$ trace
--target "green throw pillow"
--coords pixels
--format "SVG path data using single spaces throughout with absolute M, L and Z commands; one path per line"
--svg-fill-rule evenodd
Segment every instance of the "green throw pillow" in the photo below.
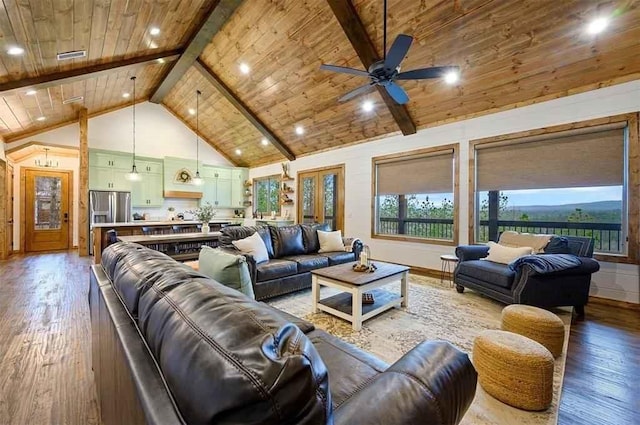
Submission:
M 248 267 L 245 256 L 226 253 L 219 249 L 215 249 L 208 246 L 202 246 L 199 256 L 199 271 L 203 274 L 226 286 L 230 287 L 237 290 L 254 299 L 255 298 Z

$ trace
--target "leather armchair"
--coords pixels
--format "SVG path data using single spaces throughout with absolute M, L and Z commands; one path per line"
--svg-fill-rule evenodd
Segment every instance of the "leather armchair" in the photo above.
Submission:
M 458 246 L 455 251 L 459 261 L 454 272 L 454 282 L 459 293 L 463 293 L 465 288 L 473 289 L 506 304 L 518 303 L 544 307 L 573 306 L 579 319 L 584 317 L 584 307 L 588 301 L 591 275 L 599 270 L 599 263 L 593 259 L 593 240 L 589 238 L 566 236 L 562 236 L 568 240 L 568 250 L 579 259 L 580 265 L 565 270 L 555 271 L 539 271 L 526 263 L 514 270 L 508 265 L 482 260 L 488 255 L 489 247 L 482 245 L 474 245 Z M 546 256 L 553 256 L 557 254 L 540 254 Z

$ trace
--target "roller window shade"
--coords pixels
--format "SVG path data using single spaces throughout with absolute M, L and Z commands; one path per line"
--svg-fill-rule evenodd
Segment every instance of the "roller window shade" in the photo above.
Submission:
M 583 129 L 579 131 L 565 132 L 560 135 L 522 139 L 514 142 L 489 144 L 476 146 L 477 191 L 484 191 L 607 186 L 624 185 L 625 128 L 619 124 L 593 129 Z
M 437 193 L 453 193 L 453 150 L 447 150 L 433 154 L 417 157 L 412 157 L 405 159 L 397 159 L 386 161 L 376 162 L 377 190 L 378 195 L 420 194 Z

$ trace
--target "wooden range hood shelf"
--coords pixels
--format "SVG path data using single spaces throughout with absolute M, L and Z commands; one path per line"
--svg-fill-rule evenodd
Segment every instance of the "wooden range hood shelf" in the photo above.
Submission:
M 179 191 L 164 191 L 164 197 L 167 198 L 171 198 L 194 199 L 200 199 L 204 196 L 202 192 Z

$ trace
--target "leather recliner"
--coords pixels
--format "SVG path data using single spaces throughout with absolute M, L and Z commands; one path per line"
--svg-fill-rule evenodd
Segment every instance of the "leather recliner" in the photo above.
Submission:
M 262 300 L 311 287 L 311 270 L 354 261 L 358 258 L 362 248 L 362 241 L 343 238 L 343 242 L 349 251 L 339 251 L 319 253 L 320 245 L 317 234 L 317 230 L 326 231 L 332 230 L 325 224 L 303 224 L 279 227 L 271 226 L 243 226 L 222 228 L 219 240 L 220 248 L 237 255 L 242 254 L 233 246 L 232 241 L 243 239 L 257 232 L 264 241 L 269 257 L 269 261 L 257 264 L 252 256 L 246 255 L 255 296 L 257 300 Z
M 121 242 L 110 246 L 104 252 L 101 265 L 92 266 L 89 300 L 92 326 L 93 366 L 103 424 L 258 424 L 289 425 L 322 424 L 367 425 L 458 424 L 475 395 L 477 375 L 467 355 L 443 341 L 422 342 L 391 366 L 298 318 L 259 302 L 204 276 L 160 253 L 135 244 Z

